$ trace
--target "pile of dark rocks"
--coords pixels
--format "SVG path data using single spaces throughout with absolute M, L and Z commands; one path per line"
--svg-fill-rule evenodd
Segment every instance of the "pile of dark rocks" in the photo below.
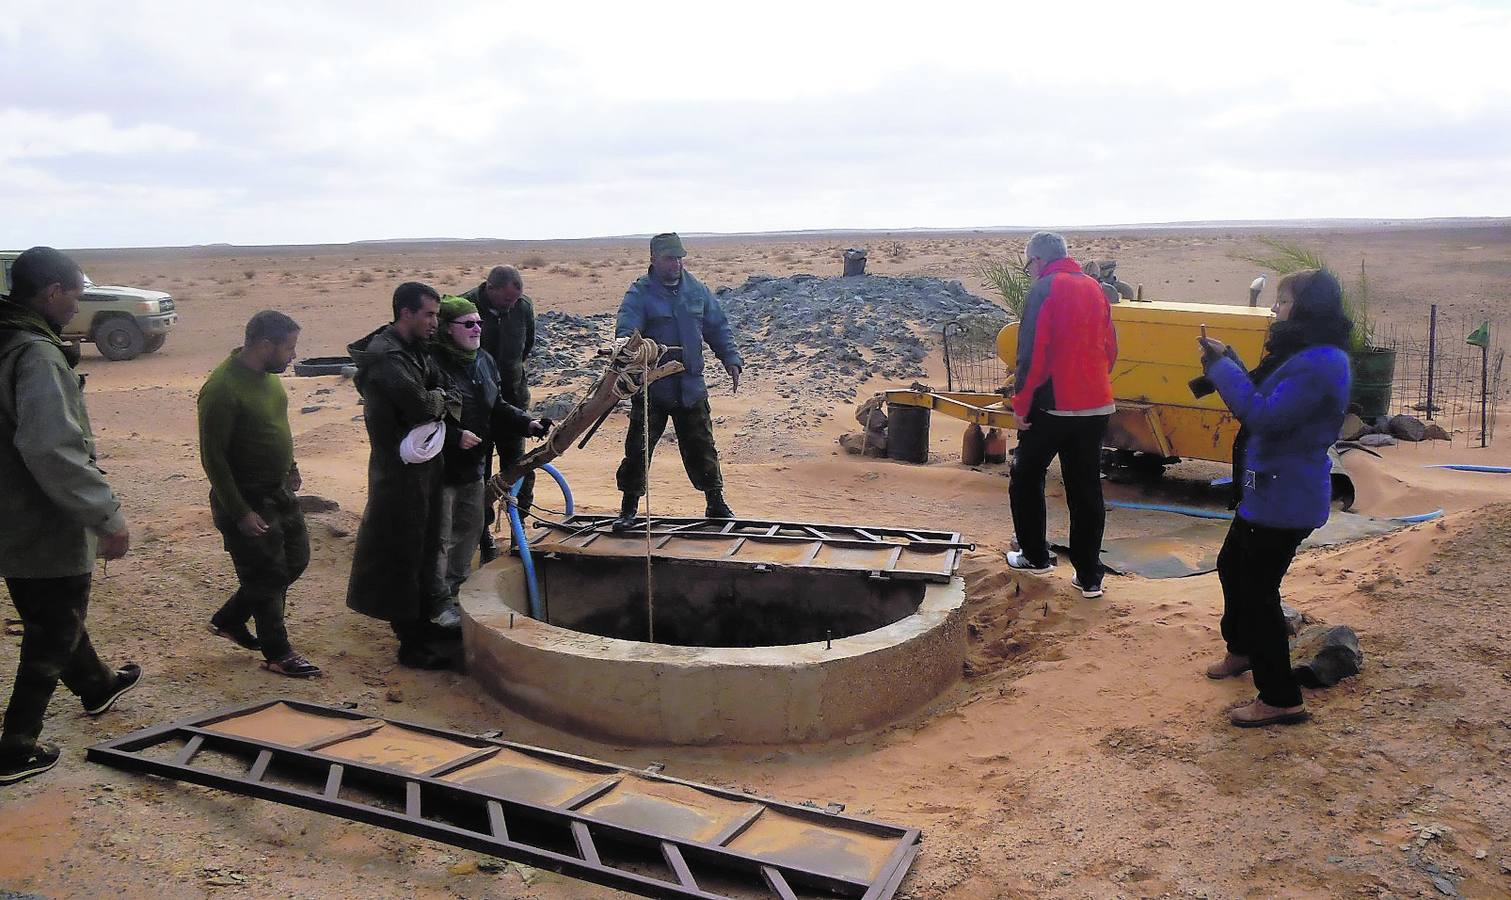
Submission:
M 875 275 L 825 278 L 811 275 L 797 275 L 780 278 L 756 274 L 738 288 L 720 288 L 718 295 L 744 353 L 777 379 L 779 393 L 846 399 L 855 397 L 858 383 L 876 376 L 902 381 L 925 376 L 923 362 L 938 342 L 940 327 L 962 317 L 992 317 L 1006 324 L 1008 314 L 990 301 L 967 292 L 960 282 L 928 277 L 891 277 Z
M 941 326 L 958 319 L 1006 324 L 1009 315 L 994 303 L 968 292 L 960 282 L 929 277 L 839 277 L 754 275 L 738 288 L 720 287 L 717 294 L 746 363 L 745 382 L 773 387 L 779 398 L 794 406 L 810 400 L 852 400 L 865 380 L 879 376 L 901 383 L 925 376 L 924 361 L 938 343 Z M 546 310 L 538 315 L 536 345 L 529 364 L 531 385 L 550 391 L 581 390 L 600 368 L 594 356 L 612 340 L 615 314 L 576 315 Z M 706 355 L 711 373 L 718 369 L 710 353 Z
M 1429 440 L 1451 440 L 1451 435 L 1436 423 L 1426 423 L 1415 417 L 1407 415 L 1385 416 L 1365 419 L 1353 414 L 1348 414 L 1340 431 L 1339 439 L 1367 447 L 1391 446 L 1401 441 L 1414 443 Z
M 530 386 L 557 387 L 573 385 L 596 376 L 601 364 L 595 365 L 594 358 L 600 348 L 609 346 L 613 337 L 615 316 L 611 312 L 584 316 L 547 310 L 537 315 L 535 345 L 527 365 Z

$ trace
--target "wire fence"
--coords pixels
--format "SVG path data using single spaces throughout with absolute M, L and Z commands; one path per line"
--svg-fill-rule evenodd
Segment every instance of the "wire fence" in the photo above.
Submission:
M 1394 321 L 1375 325 L 1375 346 L 1396 351 L 1390 413 L 1412 415 L 1443 428 L 1450 445 L 1477 447 L 1493 441 L 1498 410 L 1511 388 L 1504 377 L 1508 320 L 1497 314 L 1444 313 L 1434 308 L 1418 322 Z M 1485 349 L 1465 341 L 1485 325 L 1488 331 Z
M 945 325 L 941 331 L 941 341 L 944 349 L 949 390 L 987 393 L 997 391 L 1005 385 L 1009 374 L 997 351 L 997 336 L 1003 326 L 1009 322 L 1008 318 L 986 315 L 964 316 Z

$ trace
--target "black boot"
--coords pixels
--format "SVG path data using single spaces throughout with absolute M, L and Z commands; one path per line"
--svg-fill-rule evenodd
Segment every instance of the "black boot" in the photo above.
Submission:
M 640 499 L 640 495 L 625 493 L 622 499 L 620 514 L 614 521 L 611 529 L 615 532 L 626 531 L 634 527 Z
M 497 559 L 499 555 L 499 551 L 493 535 L 485 528 L 481 535 L 479 545 L 480 563 L 484 565 Z
M 722 490 L 705 491 L 706 499 L 705 517 L 711 519 L 734 519 L 735 515 L 723 497 Z

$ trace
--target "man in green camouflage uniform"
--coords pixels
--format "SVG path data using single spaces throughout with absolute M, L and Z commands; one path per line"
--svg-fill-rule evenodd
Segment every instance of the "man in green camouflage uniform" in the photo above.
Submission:
M 489 353 L 497 364 L 502 383 L 501 401 L 528 413 L 530 398 L 524 362 L 534 348 L 536 324 L 533 303 L 523 292 L 522 276 L 514 266 L 495 266 L 489 273 L 485 281 L 460 296 L 473 302 L 481 314 L 483 323 L 481 348 Z M 499 435 L 496 444 L 502 468 L 524 455 L 525 439 L 523 435 Z M 485 514 L 485 525 L 480 542 L 481 560 L 485 563 L 498 556 L 490 528 L 495 516 L 490 503 Z M 523 515 L 533 504 L 534 471 L 526 474 L 518 496 L 519 509 Z M 486 452 L 485 483 L 492 477 L 492 450 Z
M 76 314 L 85 280 L 78 266 L 65 255 L 45 246 L 23 252 L 12 264 L 10 297 L 0 300 L 0 569 L 23 628 L 16 676 L 0 734 L 0 784 L 8 784 L 44 772 L 58 763 L 59 748 L 38 741 L 49 702 L 60 680 L 80 699 L 87 715 L 101 715 L 140 680 L 142 670 L 133 663 L 113 670 L 98 657 L 85 626 L 95 558 L 119 559 L 129 551 L 130 534 L 118 500 L 96 462 L 95 444 L 82 395 L 83 378 L 72 370 L 79 360 L 77 346 L 65 344 L 58 332 Z

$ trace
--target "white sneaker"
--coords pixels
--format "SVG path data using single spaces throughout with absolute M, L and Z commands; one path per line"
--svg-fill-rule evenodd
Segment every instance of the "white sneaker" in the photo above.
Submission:
M 1071 583 L 1073 587 L 1081 591 L 1083 598 L 1090 599 L 1096 599 L 1102 597 L 1104 593 L 1102 582 L 1099 581 L 1089 586 L 1084 586 L 1079 582 L 1078 577 L 1073 576 Z
M 1007 563 L 1011 568 L 1033 574 L 1046 574 L 1054 570 L 1055 563 L 1054 554 L 1050 554 L 1050 559 L 1047 565 L 1037 566 L 1030 562 L 1021 551 L 1014 550 L 1006 553 L 1005 557 Z
M 457 606 L 448 604 L 433 616 L 430 621 L 439 628 L 446 631 L 461 631 L 461 618 Z

